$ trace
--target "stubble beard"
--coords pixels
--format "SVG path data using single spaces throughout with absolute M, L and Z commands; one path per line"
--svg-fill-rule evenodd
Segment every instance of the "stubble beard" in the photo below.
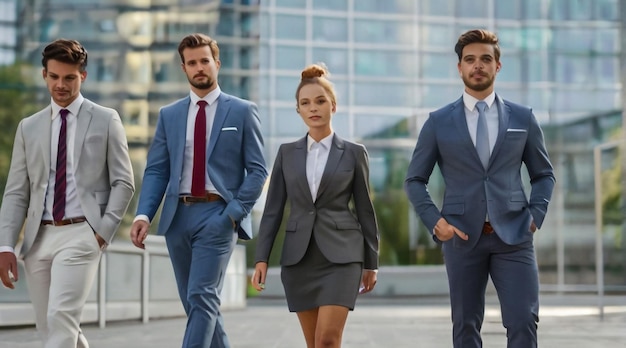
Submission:
M 193 80 L 192 78 L 188 78 L 189 83 L 195 88 L 202 90 L 206 90 L 211 88 L 213 87 L 215 82 L 212 78 L 208 77 L 208 79 L 204 82 L 198 82 Z
M 473 83 L 471 80 L 471 77 L 468 78 L 464 76 L 463 81 L 465 85 L 466 86 L 472 90 L 480 92 L 484 91 L 488 89 L 493 86 L 495 78 L 495 75 L 494 77 L 484 76 L 485 79 L 486 77 L 486 81 L 477 83 Z

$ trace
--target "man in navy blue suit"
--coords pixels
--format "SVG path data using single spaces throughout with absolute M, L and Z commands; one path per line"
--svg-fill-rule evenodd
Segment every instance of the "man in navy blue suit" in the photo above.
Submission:
M 182 68 L 187 76 L 191 90 L 188 96 L 164 107 L 160 111 L 154 138 L 149 151 L 135 220 L 131 229 L 131 239 L 137 247 L 143 248 L 150 224 L 160 204 L 164 202 L 157 233 L 165 236 L 181 300 L 188 317 L 183 347 L 229 347 L 220 312 L 220 294 L 227 265 L 237 238 L 252 239 L 250 222 L 248 216 L 262 190 L 267 174 L 262 150 L 263 146 L 257 107 L 254 103 L 240 99 L 222 92 L 217 82 L 220 65 L 218 45 L 214 39 L 202 34 L 191 34 L 182 39 L 178 49 L 182 62 Z
M 531 348 L 537 346 L 538 299 L 538 272 L 533 243 L 533 234 L 542 225 L 555 182 L 553 171 L 544 143 L 542 132 L 530 108 L 506 101 L 494 92 L 494 81 L 501 67 L 498 39 L 495 34 L 485 30 L 470 30 L 459 37 L 455 50 L 459 58 L 458 70 L 465 86 L 463 97 L 431 113 L 420 133 L 407 174 L 405 189 L 414 208 L 436 241 L 441 242 L 448 276 L 452 312 L 454 348 L 482 347 L 480 332 L 484 316 L 485 294 L 488 277 L 492 279 L 500 300 L 503 324 L 507 328 L 508 348 Z M 441 210 L 434 205 L 427 190 L 427 184 L 435 164 L 439 166 L 445 182 L 445 193 Z M 524 193 L 520 170 L 524 162 L 530 178 L 531 190 L 529 199 Z

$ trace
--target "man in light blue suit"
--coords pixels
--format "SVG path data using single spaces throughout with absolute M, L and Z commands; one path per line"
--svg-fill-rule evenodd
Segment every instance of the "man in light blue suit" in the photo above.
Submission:
M 229 347 L 219 308 L 224 275 L 237 238 L 246 239 L 252 238 L 248 215 L 259 196 L 267 176 L 267 172 L 262 151 L 263 145 L 257 108 L 255 104 L 221 92 L 216 80 L 220 66 L 218 45 L 214 39 L 202 34 L 191 34 L 182 39 L 178 49 L 191 89 L 190 95 L 162 108 L 159 115 L 155 135 L 149 152 L 135 221 L 131 229 L 131 239 L 136 246 L 143 248 L 150 224 L 162 200 L 163 207 L 157 233 L 165 236 L 177 283 L 180 297 L 188 318 L 182 347 Z
M 530 108 L 518 105 L 502 99 L 494 93 L 494 80 L 501 67 L 498 40 L 495 34 L 484 30 L 470 30 L 459 37 L 455 50 L 459 58 L 458 71 L 465 84 L 463 96 L 456 101 L 430 114 L 420 133 L 405 182 L 406 192 L 417 213 L 437 242 L 443 243 L 443 253 L 448 276 L 452 312 L 454 348 L 482 347 L 480 332 L 484 316 L 485 291 L 490 276 L 500 299 L 503 324 L 507 330 L 508 348 L 537 348 L 538 296 L 538 273 L 533 244 L 533 233 L 542 225 L 555 182 L 553 171 L 544 143 L 542 132 Z M 439 166 L 445 182 L 445 193 L 441 210 L 435 206 L 427 190 L 427 184 L 435 164 Z M 526 165 L 532 189 L 528 200 L 524 191 L 520 173 L 522 163 Z

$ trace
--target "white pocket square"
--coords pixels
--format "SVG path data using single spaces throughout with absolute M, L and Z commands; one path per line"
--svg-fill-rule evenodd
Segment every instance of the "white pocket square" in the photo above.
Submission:
M 527 132 L 527 130 L 523 129 L 517 129 L 511 128 L 506 130 L 508 131 L 506 132 Z
M 237 127 L 225 127 L 220 130 L 222 131 L 237 131 Z

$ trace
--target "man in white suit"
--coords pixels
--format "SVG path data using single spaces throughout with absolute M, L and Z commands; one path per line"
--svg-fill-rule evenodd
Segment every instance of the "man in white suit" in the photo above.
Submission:
M 46 348 L 89 347 L 79 329 L 80 317 L 96 273 L 102 250 L 112 241 L 134 192 L 134 181 L 125 133 L 120 117 L 115 110 L 98 105 L 84 98 L 79 90 L 87 75 L 87 52 L 80 43 L 74 40 L 59 39 L 46 46 L 42 52 L 43 76 L 51 96 L 51 105 L 21 121 L 16 132 L 10 169 L 0 213 L 0 279 L 5 287 L 13 288 L 13 283 L 19 279 L 15 249 L 20 232 L 24 226 L 23 242 L 19 255 L 24 261 L 26 281 L 34 308 L 37 328 Z

